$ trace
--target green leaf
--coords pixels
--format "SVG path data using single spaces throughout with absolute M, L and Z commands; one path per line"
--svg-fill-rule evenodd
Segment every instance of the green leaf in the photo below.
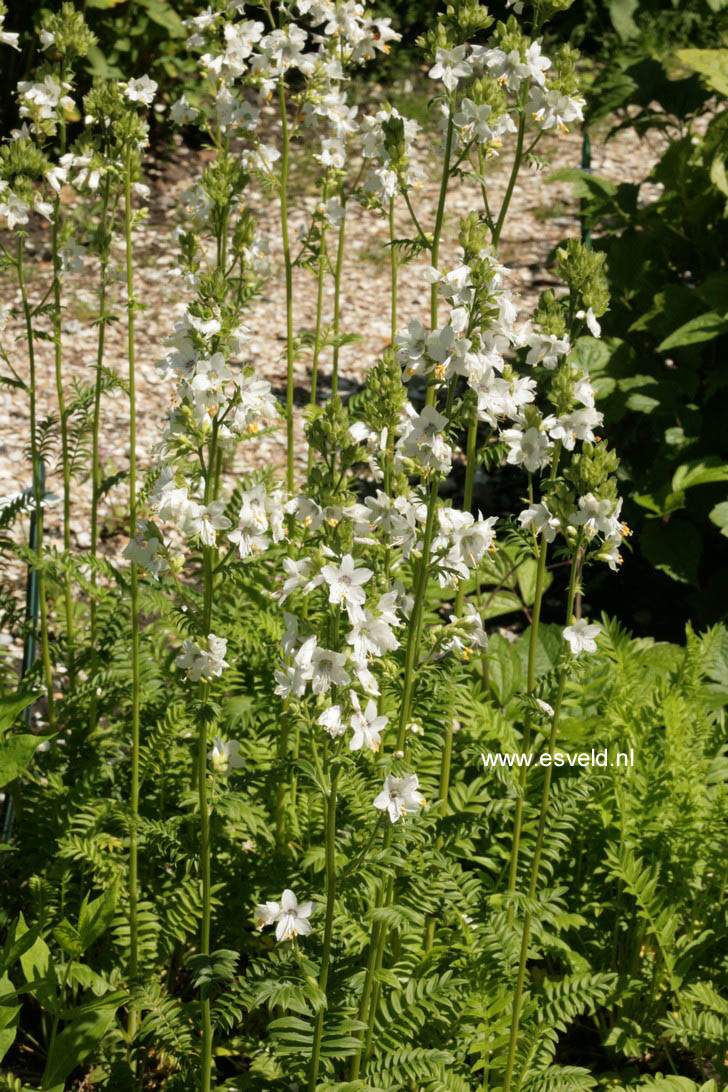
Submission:
M 4 1058 L 14 1041 L 16 1035 L 20 1006 L 15 1006 L 7 1002 L 6 1004 L 0 1004 L 0 1062 Z M 0 996 L 14 991 L 13 983 L 7 975 L 2 975 L 0 979 Z
M 526 606 L 531 606 L 535 600 L 538 568 L 538 561 L 534 558 L 526 558 L 519 566 L 517 573 L 518 583 L 523 601 Z M 544 590 L 549 587 L 553 580 L 553 576 L 550 572 L 546 571 L 544 575 Z
M 42 938 L 38 935 L 31 946 L 24 952 L 20 956 L 21 967 L 30 991 L 43 1007 L 48 1007 L 55 996 L 57 982 L 54 965 L 49 947 Z M 21 912 L 16 929 L 16 940 L 20 939 L 28 930 Z
M 82 946 L 81 951 L 85 952 L 98 939 L 104 934 L 110 925 L 116 909 L 119 891 L 118 881 L 116 881 L 100 896 L 89 903 L 87 894 L 82 903 L 79 915 L 78 933 Z
M 14 693 L 5 695 L 0 698 L 0 737 L 4 734 L 13 724 L 21 712 L 41 696 L 36 693 L 18 691 Z
M 502 615 L 509 614 L 522 609 L 522 605 L 521 601 L 517 595 L 509 591 L 501 590 L 483 596 L 483 605 L 482 616 L 485 621 Z
M 63 951 L 73 959 L 79 958 L 83 950 L 81 937 L 77 929 L 65 918 L 53 929 L 53 934 Z
M 9 737 L 0 744 L 0 789 L 24 772 L 32 759 L 37 747 L 43 742 L 52 738 L 55 733 L 45 735 L 17 734 Z
M 728 331 L 728 320 L 722 315 L 715 311 L 709 311 L 688 321 L 675 330 L 658 345 L 658 351 L 663 351 L 711 340 Z
M 697 528 L 685 519 L 675 518 L 667 522 L 650 519 L 640 537 L 640 547 L 643 554 L 654 567 L 681 583 L 697 584 L 699 562 L 702 546 L 702 538 Z
M 561 627 L 557 624 L 548 624 L 540 623 L 538 630 L 534 651 L 534 658 L 535 674 L 537 678 L 551 670 L 558 664 L 564 645 Z M 527 677 L 529 654 L 532 628 L 530 625 L 519 637 L 515 645 L 520 658 L 524 678 Z
M 728 463 L 723 462 L 718 456 L 705 456 L 680 465 L 675 472 L 672 479 L 672 491 L 681 491 L 694 486 L 719 482 L 728 481 Z
M 41 1084 L 41 1089 L 51 1089 L 57 1086 L 63 1086 L 68 1076 L 76 1067 L 101 1041 L 114 1021 L 120 998 L 110 1005 L 105 997 L 75 1010 L 70 1022 L 56 1039 L 46 1065 Z
M 521 661 L 516 647 L 499 633 L 489 639 L 487 656 L 488 660 L 490 685 L 500 705 L 504 707 L 518 691 L 522 678 Z
M 639 28 L 633 16 L 639 7 L 639 0 L 609 0 L 608 4 L 609 14 L 614 28 L 622 41 L 639 36 Z
M 569 167 L 556 170 L 548 177 L 547 182 L 566 182 L 572 184 L 574 196 L 582 198 L 598 197 L 602 199 L 607 198 L 613 198 L 617 193 L 617 186 L 608 180 L 599 178 L 586 171 Z
M 728 96 L 728 49 L 700 49 L 688 48 L 676 51 L 676 58 L 686 67 L 701 74 L 710 88 L 724 96 Z
M 715 525 L 719 527 L 722 535 L 728 537 L 728 501 L 718 503 L 713 507 L 709 514 L 709 518 Z

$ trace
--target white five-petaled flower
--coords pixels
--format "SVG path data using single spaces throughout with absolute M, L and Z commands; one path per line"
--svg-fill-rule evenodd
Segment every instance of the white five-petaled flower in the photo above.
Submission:
M 327 564 L 321 569 L 322 575 L 329 588 L 329 603 L 343 605 L 347 611 L 350 621 L 354 623 L 362 618 L 363 614 L 362 605 L 367 598 L 362 586 L 370 579 L 373 574 L 372 570 L 365 568 L 356 568 L 355 562 L 351 554 L 345 554 L 339 565 Z
M 212 749 L 208 754 L 213 771 L 216 775 L 225 777 L 231 769 L 244 767 L 244 761 L 239 754 L 239 744 L 237 740 L 224 741 L 216 735 Z
M 309 920 L 314 905 L 310 902 L 300 903 L 291 889 L 285 889 L 282 895 L 280 905 L 274 901 L 256 905 L 256 914 L 258 927 L 276 925 L 276 937 L 279 942 L 310 934 L 312 930 Z
M 351 692 L 350 696 L 354 711 L 351 720 L 353 734 L 349 744 L 350 750 L 359 750 L 365 745 L 374 752 L 378 751 L 381 741 L 380 733 L 386 726 L 388 717 L 378 715 L 377 706 L 373 700 L 369 700 L 364 711 L 361 710 L 358 696 L 355 692 Z
M 181 653 L 177 656 L 175 662 L 177 666 L 185 670 L 188 678 L 192 681 L 207 681 L 222 674 L 223 669 L 229 666 L 224 657 L 226 653 L 227 640 L 210 633 L 207 638 L 206 647 L 202 647 L 190 638 L 184 640 Z
M 592 652 L 596 651 L 596 643 L 595 639 L 601 631 L 601 626 L 595 623 L 589 624 L 585 619 L 580 619 L 563 630 L 563 636 L 568 643 L 572 654 L 578 656 L 581 651 Z
M 436 50 L 435 65 L 429 71 L 430 78 L 441 79 L 444 85 L 449 91 L 453 91 L 461 78 L 466 78 L 472 74 L 472 66 L 465 58 L 466 48 L 463 44 L 451 49 L 440 48 Z
M 553 542 L 560 527 L 560 520 L 551 514 L 547 506 L 543 501 L 531 505 L 519 514 L 518 519 L 523 529 L 531 527 L 535 534 L 543 533 L 547 543 Z
M 150 79 L 146 74 L 141 77 L 129 80 L 124 91 L 127 98 L 133 102 L 141 102 L 143 105 L 150 106 L 152 102 L 158 86 L 156 82 Z
M 388 812 L 390 820 L 394 823 L 400 818 L 417 812 L 425 803 L 425 798 L 418 790 L 418 778 L 416 774 L 409 774 L 399 778 L 389 774 L 385 779 L 383 789 L 373 802 L 375 809 Z

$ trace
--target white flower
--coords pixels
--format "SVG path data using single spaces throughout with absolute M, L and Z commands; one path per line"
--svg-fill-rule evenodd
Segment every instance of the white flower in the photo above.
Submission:
M 307 683 L 312 677 L 312 668 L 311 663 L 314 650 L 316 646 L 316 638 L 314 634 L 303 643 L 293 658 L 293 664 L 275 672 L 276 686 L 275 693 L 284 698 L 291 696 L 299 697 L 303 695 Z
M 552 439 L 561 440 L 564 447 L 568 450 L 573 450 L 577 440 L 595 442 L 596 436 L 594 429 L 603 423 L 603 415 L 592 406 L 575 410 L 556 419 L 554 424 L 549 424 L 549 433 Z
M 386 726 L 388 720 L 387 716 L 379 716 L 376 704 L 373 700 L 369 700 L 364 711 L 362 712 L 357 694 L 352 691 L 350 695 L 354 711 L 351 720 L 353 734 L 349 744 L 350 750 L 359 750 L 365 745 L 376 753 L 379 749 L 381 741 L 381 732 Z
M 317 723 L 325 729 L 333 739 L 340 736 L 347 730 L 343 721 L 341 706 L 337 704 L 332 706 L 323 712 L 318 718 Z
M 244 767 L 244 761 L 239 755 L 239 742 L 235 740 L 223 741 L 216 735 L 212 749 L 208 754 L 214 774 L 225 777 L 231 769 Z
M 129 100 L 133 102 L 140 102 L 146 106 L 150 106 L 157 90 L 157 83 L 145 75 L 139 78 L 129 80 L 127 84 L 124 92 Z
M 408 421 L 398 443 L 398 447 L 402 454 L 416 458 L 424 467 L 445 472 L 449 471 L 452 459 L 452 450 L 441 435 L 441 431 L 448 423 L 448 419 L 442 415 L 431 405 L 426 405 L 421 412 Z
M 535 534 L 543 533 L 547 543 L 553 542 L 560 527 L 560 520 L 551 514 L 545 503 L 539 502 L 532 505 L 519 514 L 518 519 L 524 529 L 532 527 Z
M 6 31 L 2 29 L 5 20 L 6 14 L 2 13 L 0 16 L 0 44 L 7 45 L 19 51 L 20 50 L 19 41 L 19 33 Z M 41 37 L 45 32 L 41 31 Z M 45 44 L 42 48 L 46 48 Z
M 170 117 L 174 124 L 182 126 L 194 120 L 197 116 L 199 111 L 190 105 L 184 93 L 170 108 Z
M 311 658 L 312 680 L 312 692 L 317 695 L 327 692 L 331 686 L 347 686 L 351 680 L 348 673 L 344 668 L 346 658 L 344 654 L 316 646 L 313 650 Z
M 530 348 L 526 358 L 526 363 L 530 365 L 541 363 L 549 370 L 554 369 L 557 365 L 560 357 L 569 352 L 570 344 L 568 336 L 560 339 L 553 335 L 545 335 L 533 333 L 528 340 Z
M 507 462 L 512 465 L 523 465 L 529 472 L 533 473 L 545 466 L 548 461 L 550 447 L 548 436 L 533 426 L 524 431 L 516 428 L 502 431 L 502 438 L 509 444 L 509 451 L 507 457 Z
M 377 617 L 368 610 L 364 610 L 361 617 L 356 620 L 346 639 L 348 644 L 352 645 L 355 659 L 359 661 L 364 661 L 370 656 L 380 656 L 399 647 L 399 641 L 393 633 L 389 622 L 381 617 Z
M 583 651 L 592 652 L 596 651 L 596 643 L 595 639 L 601 631 L 600 624 L 588 624 L 586 620 L 581 619 L 563 629 L 563 636 L 568 643 L 572 654 L 576 656 Z
M 535 700 L 536 704 L 543 713 L 549 717 L 553 718 L 555 714 L 555 711 L 551 705 L 542 699 L 536 698 Z
M 276 937 L 279 942 L 310 934 L 312 929 L 308 920 L 314 907 L 311 902 L 307 902 L 299 904 L 292 890 L 286 889 L 282 894 L 280 906 L 277 902 L 272 901 L 256 905 L 256 913 L 259 927 L 276 925 Z
M 346 554 L 338 566 L 330 564 L 323 566 L 322 575 L 329 587 L 329 602 L 333 604 L 344 605 L 346 609 L 352 624 L 362 617 L 362 605 L 365 601 L 366 596 L 362 586 L 370 579 L 373 574 L 372 570 L 365 568 L 356 568 L 354 559 L 351 554 Z
M 188 678 L 192 681 L 208 681 L 213 677 L 220 676 L 224 668 L 229 666 L 224 657 L 226 653 L 227 640 L 210 633 L 207 638 L 206 647 L 202 647 L 190 638 L 184 640 L 181 653 L 177 656 L 175 662 L 177 666 L 185 670 Z
M 201 528 L 199 533 L 202 541 L 207 547 L 214 547 L 216 543 L 216 531 L 229 529 L 231 522 L 224 514 L 225 500 L 218 500 L 205 507 L 201 506 L 200 516 Z
M 569 518 L 571 523 L 577 526 L 583 526 L 585 534 L 590 538 L 598 533 L 607 536 L 614 532 L 613 517 L 614 502 L 608 499 L 599 499 L 590 493 L 579 498 L 579 511 L 571 514 Z
M 581 310 L 576 313 L 576 317 L 584 320 L 592 336 L 598 339 L 601 337 L 601 327 L 591 307 L 590 307 L 585 311 Z
M 425 804 L 425 798 L 418 790 L 418 778 L 416 774 L 411 774 L 398 778 L 390 774 L 385 779 L 383 789 L 373 802 L 375 808 L 381 811 L 387 811 L 391 822 L 395 823 L 400 817 L 415 813 Z
M 436 62 L 429 72 L 430 78 L 441 79 L 448 91 L 453 91 L 461 78 L 466 78 L 472 74 L 472 66 L 465 58 L 466 48 L 463 44 L 452 49 L 436 49 Z
M 583 120 L 583 107 L 586 101 L 581 98 L 574 98 L 562 94 L 555 89 L 544 92 L 541 88 L 536 87 L 531 101 L 527 104 L 526 109 L 541 126 L 545 130 L 556 128 L 563 132 L 568 132 L 568 123 L 578 120 Z

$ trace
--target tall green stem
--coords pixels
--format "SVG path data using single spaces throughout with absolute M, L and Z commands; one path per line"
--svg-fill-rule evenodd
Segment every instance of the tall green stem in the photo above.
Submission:
M 202 913 L 200 933 L 200 953 L 206 957 L 210 952 L 211 920 L 211 867 L 210 818 L 207 788 L 207 754 L 208 732 L 207 718 L 204 714 L 200 719 L 197 744 L 197 782 L 200 819 L 200 838 L 199 853 L 202 894 Z M 211 1084 L 212 1052 L 213 1039 L 209 996 L 205 997 L 201 992 L 200 1004 L 201 1008 L 202 1042 L 200 1059 L 201 1077 L 200 1092 L 210 1092 Z M 204 588 L 202 629 L 205 638 L 211 630 L 215 560 L 215 547 L 204 546 L 203 551 L 203 576 Z M 214 472 L 217 450 L 217 424 L 213 422 L 205 481 L 204 504 L 208 505 L 214 498 Z M 200 704 L 204 713 L 209 695 L 209 681 L 200 681 Z
M 341 296 L 341 284 L 345 245 L 346 210 L 345 201 L 345 196 L 342 182 L 340 186 L 340 197 L 343 213 L 339 228 L 337 255 L 334 280 L 334 301 L 333 334 L 334 341 L 332 367 L 331 390 L 332 396 L 336 396 L 338 389 L 340 344 L 339 346 L 340 328 Z
M 101 470 L 99 450 L 101 403 L 106 322 L 106 299 L 110 245 L 108 223 L 108 214 L 110 195 L 110 178 L 108 173 L 105 180 L 102 206 L 99 296 L 99 312 L 92 426 L 92 488 L 91 511 L 91 556 L 96 559 L 98 548 L 98 515 L 101 480 Z M 90 607 L 90 642 L 94 665 L 97 657 L 97 608 L 95 590 L 97 579 L 96 569 L 92 566 L 91 579 L 93 589 Z M 91 728 L 95 727 L 96 719 L 96 703 L 94 698 L 92 709 Z
M 566 681 L 570 653 L 568 646 L 563 656 L 547 752 L 550 757 L 547 767 L 543 786 L 536 841 L 532 862 L 528 896 L 530 907 L 536 897 L 546 824 L 548 814 L 553 766 L 553 759 Z M 503 1092 L 510 1092 L 513 1076 L 525 979 L 528 950 L 531 935 L 532 917 L 531 909 L 527 909 L 524 917 L 518 970 L 514 995 L 510 1034 L 503 1088 Z M 571 623 L 575 593 L 579 574 L 582 534 L 581 530 L 574 551 L 567 601 L 566 626 Z
M 318 374 L 321 344 L 321 336 L 323 316 L 323 295 L 326 265 L 326 231 L 327 225 L 324 213 L 320 231 L 319 252 L 317 270 L 317 284 L 316 315 L 313 352 L 310 403 L 312 409 L 316 406 Z M 324 180 L 322 191 L 322 202 L 325 208 L 327 197 L 327 180 Z M 308 467 L 309 473 L 313 463 L 314 449 L 309 447 L 308 458 Z
M 336 794 L 338 774 L 338 763 L 334 762 L 332 767 L 330 788 L 326 804 L 326 830 L 325 834 L 326 864 L 326 905 L 323 944 L 322 962 L 319 979 L 319 989 L 325 996 L 328 982 L 336 889 L 336 871 L 335 848 L 336 822 Z M 324 1021 L 325 1007 L 320 1007 L 316 1017 L 311 1065 L 308 1088 L 310 1092 L 316 1092 Z
M 21 231 L 18 235 L 17 271 L 25 322 L 29 364 L 29 400 L 31 456 L 34 504 L 36 515 L 36 550 L 38 565 L 38 588 L 40 621 L 41 653 L 44 679 L 47 695 L 49 723 L 51 730 L 55 730 L 55 706 L 53 692 L 53 680 L 49 647 L 45 574 L 42 567 L 43 547 L 43 526 L 40 457 L 37 440 L 37 383 L 32 315 L 26 288 L 24 265 L 24 236 Z
M 454 100 L 449 102 L 449 111 L 445 142 L 442 173 L 436 216 L 431 248 L 431 266 L 436 269 L 439 258 L 439 249 L 443 226 L 446 197 L 450 173 L 450 165 L 454 132 Z M 430 324 L 433 331 L 437 327 L 438 317 L 438 286 L 435 282 L 431 288 L 430 315 Z M 434 377 L 431 376 L 428 381 L 426 400 L 427 404 L 434 405 L 436 388 Z
M 390 260 L 391 264 L 391 339 L 393 344 L 397 329 L 397 299 L 398 277 L 398 261 L 396 249 L 394 244 L 395 238 L 395 222 L 394 218 L 395 206 L 394 198 L 390 198 L 389 207 Z
M 131 810 L 129 862 L 129 919 L 130 935 L 129 978 L 131 985 L 135 982 L 138 970 L 138 931 L 137 914 L 138 892 L 138 829 L 139 799 L 140 703 L 140 657 L 138 591 L 138 567 L 132 560 L 130 570 L 131 647 L 132 685 L 131 766 Z M 126 278 L 127 296 L 127 336 L 129 415 L 129 532 L 132 539 L 136 536 L 136 400 L 135 377 L 135 307 L 133 273 L 132 209 L 131 204 L 132 169 L 132 150 L 130 145 L 125 153 L 124 188 Z M 131 1043 L 137 1029 L 137 1012 L 132 1009 L 129 1016 L 129 1038 Z
M 294 492 L 294 351 L 292 265 L 289 238 L 288 211 L 288 187 L 290 140 L 287 112 L 285 79 L 281 75 L 279 83 L 279 96 L 282 133 L 282 144 L 280 194 L 280 213 L 284 258 L 286 290 L 286 347 L 287 369 L 286 402 L 287 451 L 287 487 L 290 494 Z
M 70 535 L 70 465 L 67 418 L 62 370 L 62 323 L 61 300 L 61 257 L 59 251 L 59 240 L 61 221 L 61 201 L 60 194 L 55 197 L 52 227 L 53 299 L 53 331 L 56 387 L 60 422 L 63 489 L 63 531 L 64 551 L 69 555 L 71 546 Z M 74 659 L 74 631 L 72 595 L 70 574 L 66 571 L 63 579 L 68 657 L 68 671 L 69 685 L 73 682 L 75 672 Z M 60 131 L 61 154 L 65 153 L 66 137 L 65 123 L 61 122 Z
M 396 750 L 403 751 L 407 725 L 410 716 L 424 612 L 431 550 L 435 524 L 439 491 L 439 481 L 437 475 L 433 475 L 430 484 L 426 522 L 422 552 L 417 569 L 414 602 L 409 622 L 403 688 L 398 727 Z M 351 1080 L 357 1080 L 361 1067 L 362 1057 L 369 1049 L 378 1003 L 378 990 L 376 986 L 376 975 L 382 963 L 387 937 L 387 927 L 382 923 L 377 921 L 372 932 L 364 983 L 359 1009 L 359 1019 L 367 1024 L 367 1034 L 364 1040 L 358 1032 L 361 1043 L 352 1061 Z M 393 891 L 393 878 L 389 878 L 384 885 L 383 897 L 378 900 L 378 907 L 386 906 L 391 902 Z M 383 848 L 386 852 L 391 843 L 392 833 L 391 823 L 384 833 Z
M 529 641 L 527 675 L 527 694 L 532 696 L 535 685 L 535 674 L 537 645 L 545 582 L 548 544 L 544 535 L 542 539 L 538 561 L 536 583 Z M 512 895 L 516 889 L 517 874 L 523 818 L 523 810 L 527 778 L 527 766 L 521 765 L 519 772 L 519 790 L 515 809 L 507 892 Z M 532 715 L 530 709 L 526 713 L 522 746 L 524 754 L 530 751 L 531 743 Z M 555 447 L 548 481 L 553 481 L 557 475 L 561 452 L 561 442 L 557 441 Z M 507 921 L 510 926 L 514 919 L 515 905 L 511 899 L 507 909 Z

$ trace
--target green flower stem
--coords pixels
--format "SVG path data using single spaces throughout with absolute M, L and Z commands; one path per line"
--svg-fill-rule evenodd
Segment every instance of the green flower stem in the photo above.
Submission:
M 530 83 L 525 85 L 525 91 L 521 96 L 521 112 L 517 136 L 516 149 L 513 165 L 503 200 L 492 236 L 493 247 L 498 247 L 502 230 L 514 191 L 523 156 L 526 120 L 525 111 L 525 103 Z
M 424 605 L 426 596 L 431 548 L 435 525 L 439 488 L 439 478 L 434 473 L 431 480 L 422 553 L 418 567 L 415 588 L 415 599 L 408 629 L 403 695 L 400 710 L 396 750 L 400 751 L 404 749 L 406 727 L 410 716 L 421 633 L 421 622 L 424 615 Z
M 530 940 L 532 920 L 531 911 L 527 910 L 524 917 L 518 971 L 513 1002 L 511 1026 L 503 1088 L 503 1092 L 510 1092 L 512 1083 L 520 1020 L 528 951 Z M 528 897 L 530 905 L 534 902 L 538 889 L 539 873 L 549 806 L 553 761 L 547 765 L 544 781 L 535 848 L 532 862 Z M 567 669 L 571 656 L 568 645 L 562 661 L 547 752 L 553 760 L 567 675 Z M 575 546 L 567 599 L 566 626 L 571 623 L 575 595 L 579 576 L 583 531 L 580 530 Z
M 527 695 L 532 695 L 535 685 L 535 668 L 538 637 L 545 581 L 548 546 L 544 535 L 539 553 L 534 601 L 529 639 L 527 678 Z M 524 764 L 519 771 L 519 788 L 516 804 L 511 845 L 511 856 L 507 892 L 512 895 L 516 889 L 517 874 L 523 818 L 523 809 L 527 778 L 527 768 Z M 532 716 L 528 709 L 525 719 L 523 741 L 524 754 L 530 752 L 531 742 Z M 561 451 L 561 441 L 556 442 L 548 481 L 553 481 L 557 474 Z M 507 921 L 510 926 L 514 919 L 515 906 L 511 900 L 507 909 Z M 529 479 L 529 491 L 532 487 Z
M 279 83 L 279 96 L 282 133 L 281 177 L 280 182 L 280 215 L 284 257 L 286 289 L 286 345 L 287 367 L 286 407 L 287 449 L 287 470 L 286 481 L 288 490 L 292 495 L 294 488 L 294 350 L 292 264 L 289 237 L 288 212 L 288 187 L 290 140 L 287 112 L 285 79 L 281 75 Z
M 439 258 L 439 249 L 442 232 L 447 191 L 450 174 L 450 167 L 454 130 L 454 102 L 451 98 L 449 108 L 448 123 L 447 127 L 440 189 L 431 249 L 431 266 L 436 269 Z M 430 317 L 430 323 L 432 331 L 437 327 L 438 317 L 438 287 L 436 283 L 431 286 Z M 428 381 L 427 394 L 427 404 L 434 405 L 436 388 L 434 379 L 431 375 Z
M 466 472 L 464 490 L 463 511 L 470 512 L 472 508 L 474 485 L 474 477 L 477 454 L 478 415 L 477 404 L 474 404 L 468 430 L 466 452 Z M 462 617 L 465 595 L 465 582 L 461 581 L 458 586 L 455 604 L 455 613 L 458 618 Z
M 312 409 L 316 406 L 318 376 L 321 343 L 321 336 L 323 312 L 323 295 L 326 266 L 326 220 L 324 216 L 321 224 L 317 273 L 316 317 L 312 366 L 310 405 Z M 314 454 L 313 448 L 309 447 L 308 456 L 308 468 L 309 474 L 313 464 Z M 322 190 L 322 202 L 325 207 L 327 197 L 327 178 L 325 178 Z
M 43 525 L 40 457 L 37 441 L 37 384 L 32 316 L 26 288 L 24 268 L 24 235 L 21 231 L 18 235 L 18 246 L 16 266 L 25 321 L 29 363 L 29 385 L 30 440 L 34 504 L 36 515 L 36 549 L 38 565 L 38 585 L 41 649 L 44 681 L 47 694 L 49 727 L 55 731 L 55 706 L 53 692 L 53 680 L 49 648 L 48 627 L 45 575 L 42 565 L 43 549 Z
M 415 599 L 409 624 L 405 663 L 405 672 L 399 720 L 396 750 L 401 752 L 404 748 L 407 724 L 410 716 L 422 627 L 429 569 L 430 553 L 433 539 L 439 491 L 439 480 L 437 475 L 433 474 L 430 482 L 426 523 L 422 551 L 415 580 Z M 377 1009 L 379 992 L 375 980 L 382 963 L 387 936 L 387 928 L 382 922 L 376 922 L 373 929 L 358 1016 L 361 1021 L 367 1023 L 367 1033 L 352 1061 L 351 1080 L 357 1080 L 360 1071 L 362 1055 L 368 1053 Z M 386 907 L 392 902 L 394 879 L 390 878 L 386 882 L 382 898 L 377 900 L 378 908 Z M 385 853 L 391 844 L 392 829 L 391 825 L 386 829 L 383 840 L 383 849 Z
M 61 291 L 61 259 L 59 249 L 59 238 L 61 222 L 61 201 L 59 193 L 55 199 L 52 226 L 53 304 L 53 329 L 55 378 L 60 422 L 63 489 L 63 537 L 65 554 L 70 554 L 71 545 L 70 534 L 70 509 L 71 475 L 68 435 L 68 423 L 62 374 L 62 314 Z M 72 685 L 75 673 L 73 604 L 70 572 L 65 572 L 63 580 L 68 658 L 68 685 Z M 66 124 L 61 120 L 60 127 L 61 156 L 66 151 Z
M 207 956 L 210 952 L 211 920 L 211 872 L 210 811 L 207 788 L 207 760 L 208 726 L 205 710 L 209 696 L 209 681 L 200 680 L 199 699 L 202 712 L 199 725 L 197 747 L 197 783 L 200 820 L 199 862 L 202 891 L 202 912 L 200 932 L 200 954 Z M 200 1092 L 210 1092 L 211 1084 L 212 1052 L 213 1038 L 209 997 L 201 996 L 200 1000 L 202 1040 L 200 1055 Z M 215 547 L 204 546 L 203 551 L 203 607 L 202 630 L 205 637 L 209 634 L 211 628 L 215 570 Z M 206 506 L 214 499 L 215 479 L 213 468 L 217 461 L 217 439 L 218 423 L 213 421 L 205 480 L 204 502 Z
M 95 560 L 98 550 L 98 518 L 101 471 L 99 448 L 104 353 L 105 349 L 106 313 L 106 301 L 110 247 L 110 221 L 109 217 L 110 179 L 107 173 L 104 187 L 102 211 L 102 227 L 99 293 L 99 313 L 92 427 L 92 491 L 91 514 L 91 555 Z M 95 667 L 97 660 L 97 606 L 95 592 L 97 577 L 96 568 L 92 567 L 91 575 L 92 591 L 90 607 L 90 645 Z M 91 730 L 96 726 L 97 702 L 94 694 L 91 715 Z
M 139 787 L 140 715 L 140 647 L 138 595 L 138 566 L 132 561 L 130 571 L 131 649 L 132 688 L 131 763 L 129 874 L 129 912 L 130 946 L 128 973 L 130 984 L 134 985 L 138 970 L 138 932 L 137 913 L 138 891 L 138 839 Z M 132 148 L 128 147 L 125 154 L 124 187 L 126 277 L 127 297 L 127 340 L 129 407 L 130 420 L 129 429 L 129 532 L 132 539 L 136 534 L 136 414 L 134 318 L 135 304 L 134 294 L 131 189 L 132 183 Z M 137 1013 L 133 1008 L 129 1014 L 129 1040 L 130 1046 L 137 1029 Z
M 343 181 L 340 186 L 340 200 L 343 210 L 343 214 L 339 228 L 337 255 L 334 282 L 333 352 L 331 386 L 332 397 L 338 393 L 339 362 L 340 347 L 339 342 L 340 333 L 341 285 L 345 245 L 346 209 Z
M 395 206 L 394 198 L 391 198 L 389 204 L 389 223 L 390 245 L 391 277 L 391 338 L 393 345 L 397 329 L 397 301 L 398 279 L 398 261 L 396 249 L 394 245 L 395 237 L 395 220 L 394 218 Z
M 332 764 L 329 794 L 325 804 L 326 820 L 325 840 L 326 860 L 326 903 L 322 961 L 319 979 L 319 990 L 326 995 L 329 970 L 337 878 L 336 873 L 335 845 L 336 825 L 336 795 L 339 765 L 336 759 Z M 314 1037 L 308 1088 L 310 1092 L 316 1092 L 325 1012 L 325 1007 L 321 1007 L 317 1013 L 314 1031 Z

